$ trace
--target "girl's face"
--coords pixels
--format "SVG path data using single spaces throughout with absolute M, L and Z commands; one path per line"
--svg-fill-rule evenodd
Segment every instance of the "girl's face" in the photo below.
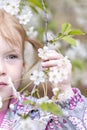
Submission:
M 15 88 L 18 89 L 18 88 L 20 84 L 20 80 L 23 72 L 24 66 L 23 56 L 22 49 L 17 47 L 18 46 L 11 46 L 7 44 L 5 40 L 3 40 L 0 36 L 0 96 L 5 97 L 9 97 L 11 94 L 11 87 L 9 87 L 8 81 L 8 77 L 10 77 L 13 83 Z

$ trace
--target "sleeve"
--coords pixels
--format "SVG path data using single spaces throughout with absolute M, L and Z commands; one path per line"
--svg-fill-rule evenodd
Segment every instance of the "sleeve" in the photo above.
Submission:
M 65 101 L 64 99 L 62 100 L 58 100 L 57 103 L 58 104 L 62 107 L 60 108 L 66 108 L 70 110 L 73 110 L 79 103 L 81 105 L 85 99 L 85 97 L 81 94 L 80 90 L 76 88 L 72 88 L 72 90 L 73 94 L 72 94 L 68 91 L 67 90 L 67 95 L 71 95 L 66 97 L 68 98 L 64 97 L 64 96 L 63 94 L 63 98 L 65 98 Z
M 46 130 L 51 130 L 51 128 L 50 127 L 54 128 L 52 130 L 87 130 L 87 98 L 80 94 L 82 93 L 76 88 L 71 89 L 73 90 L 74 95 L 63 101 L 57 101 L 56 103 L 61 106 L 62 111 L 63 115 L 60 117 L 54 117 L 56 116 L 51 117 L 51 118 L 48 123 L 46 127 Z

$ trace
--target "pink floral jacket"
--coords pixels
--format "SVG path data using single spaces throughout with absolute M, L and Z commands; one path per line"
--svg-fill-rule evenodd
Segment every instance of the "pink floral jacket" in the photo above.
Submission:
M 44 126 L 38 129 L 41 130 L 87 130 L 87 99 L 82 95 L 81 94 L 79 90 L 75 88 L 73 88 L 74 96 L 67 100 L 68 101 L 62 102 L 57 101 L 56 104 L 60 105 L 63 113 L 63 116 L 59 117 L 51 114 L 45 114 L 47 115 L 45 118 L 42 111 L 38 109 L 35 109 L 34 106 L 28 105 L 23 105 L 23 101 L 27 99 L 26 98 L 24 95 L 21 95 L 20 99 L 22 100 L 18 101 L 13 110 L 8 109 L 8 110 L 3 120 L 1 125 L 0 130 L 19 130 L 21 123 L 20 119 L 21 119 L 20 115 L 23 114 L 29 114 L 29 118 L 34 121 L 34 120 L 39 119 L 37 120 L 42 120 L 43 125 L 41 126 Z M 38 99 L 36 99 L 32 97 L 26 97 L 33 101 L 33 99 L 36 103 Z M 34 125 L 33 123 L 32 125 Z M 36 128 L 35 130 L 37 130 Z

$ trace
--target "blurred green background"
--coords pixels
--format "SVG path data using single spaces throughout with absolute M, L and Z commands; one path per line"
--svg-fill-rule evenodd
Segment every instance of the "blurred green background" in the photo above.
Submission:
M 48 8 L 48 30 L 53 32 L 55 34 L 59 33 L 61 30 L 61 25 L 66 22 L 71 24 L 75 29 L 80 29 L 86 34 L 84 35 L 75 37 L 77 42 L 77 46 L 75 47 L 69 46 L 68 44 L 61 41 L 60 46 L 59 48 L 63 51 L 61 52 L 65 54 L 63 55 L 69 55 L 67 56 L 71 59 L 73 67 L 72 72 L 73 70 L 72 77 L 72 86 L 76 86 L 76 87 L 80 88 L 81 92 L 86 96 L 87 96 L 87 0 L 46 0 Z

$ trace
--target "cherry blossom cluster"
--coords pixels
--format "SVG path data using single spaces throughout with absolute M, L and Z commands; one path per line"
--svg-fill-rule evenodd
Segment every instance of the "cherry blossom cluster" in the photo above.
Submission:
M 69 71 L 68 67 L 70 66 L 70 62 L 66 56 L 64 57 L 63 57 L 59 59 L 58 58 L 57 65 L 58 66 L 51 68 L 53 69 L 49 69 L 48 71 L 49 72 L 45 74 L 45 72 L 42 68 L 42 70 L 37 70 L 33 71 L 33 72 L 30 78 L 33 82 L 34 81 L 35 86 L 36 85 L 40 85 L 38 84 L 43 83 L 48 80 L 49 82 L 54 83 L 60 83 L 64 82 L 65 83 L 68 79 L 70 71 Z M 38 52 L 38 56 L 42 59 L 47 59 L 47 55 L 49 48 L 45 46 L 44 47 L 39 49 Z

